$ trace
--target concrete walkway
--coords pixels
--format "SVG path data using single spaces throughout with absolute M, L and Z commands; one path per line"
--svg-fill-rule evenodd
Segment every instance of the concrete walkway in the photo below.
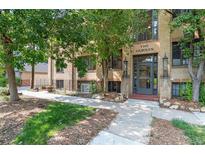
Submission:
M 168 120 L 177 119 L 181 119 L 187 122 L 195 124 L 204 125 L 205 123 L 205 114 L 190 113 L 186 112 L 168 109 L 163 109 L 159 107 L 157 102 L 130 99 L 123 104 L 105 101 L 95 99 L 85 98 L 70 96 L 66 96 L 44 92 L 33 92 L 26 90 L 18 90 L 25 95 L 40 98 L 47 99 L 64 102 L 71 103 L 100 108 L 110 109 L 115 111 L 119 113 L 116 118 L 112 122 L 109 127 L 99 133 L 89 144 L 95 145 L 96 144 L 107 144 L 111 145 L 118 144 L 148 144 L 149 140 L 149 135 L 151 128 L 152 117 L 155 117 Z

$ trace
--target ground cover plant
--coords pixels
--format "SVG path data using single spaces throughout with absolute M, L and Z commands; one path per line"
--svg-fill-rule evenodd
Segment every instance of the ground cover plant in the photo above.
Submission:
M 190 145 L 191 144 L 198 145 L 202 145 L 205 144 L 205 126 L 201 126 L 190 124 L 187 123 L 181 120 L 175 119 L 176 120 L 172 120 L 172 122 L 173 126 L 174 126 L 183 130 L 185 135 L 189 138 Z
M 57 102 L 52 104 L 47 105 L 49 106 L 45 109 L 45 111 L 39 113 L 28 119 L 25 124 L 21 133 L 17 136 L 13 142 L 15 144 L 47 144 L 47 142 L 51 137 L 55 135 L 55 133 L 61 130 L 67 126 L 72 126 L 80 121 L 85 119 L 95 113 L 95 109 L 90 107 L 85 107 L 80 105 L 68 104 Z

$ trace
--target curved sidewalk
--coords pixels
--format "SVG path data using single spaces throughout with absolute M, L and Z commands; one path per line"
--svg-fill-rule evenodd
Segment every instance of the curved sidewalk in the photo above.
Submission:
M 168 120 L 177 119 L 181 119 L 187 122 L 194 124 L 205 125 L 205 114 L 192 113 L 175 110 L 159 108 L 158 104 L 157 102 L 153 102 L 141 100 L 129 99 L 123 104 L 88 98 L 84 98 L 71 96 L 67 96 L 45 92 L 33 92 L 26 90 L 19 90 L 23 94 L 29 96 L 45 99 L 53 100 L 68 103 L 78 104 L 92 107 L 110 109 L 118 112 L 117 118 L 113 120 L 109 127 L 99 133 L 89 144 L 107 144 L 111 145 L 116 144 L 148 144 L 149 140 L 149 135 L 151 128 L 152 117 L 155 117 Z M 204 120 L 203 118 L 204 115 Z

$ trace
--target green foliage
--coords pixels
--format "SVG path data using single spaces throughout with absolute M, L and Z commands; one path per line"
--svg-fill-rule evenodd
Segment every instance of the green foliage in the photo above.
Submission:
M 7 80 L 5 76 L 0 76 L 0 87 L 6 87 L 7 83 Z
M 173 120 L 172 121 L 173 126 L 174 126 L 183 130 L 184 134 L 189 138 L 189 142 L 194 145 L 204 145 L 205 143 L 205 126 L 192 125 L 185 122 L 181 120 L 175 120 L 177 119 Z
M 174 17 L 170 24 L 172 31 L 179 29 L 183 32 L 183 36 L 180 41 L 180 44 L 183 51 L 183 53 L 182 53 L 184 57 L 189 58 L 189 64 L 188 70 L 192 80 L 197 80 L 201 81 L 203 74 L 205 59 L 205 35 L 204 31 L 205 23 L 204 21 L 205 17 L 205 10 L 195 9 L 193 9 L 186 12 L 179 14 L 175 19 Z M 194 101 L 198 101 L 200 99 L 193 96 L 192 100 Z M 193 88 L 193 91 L 197 90 L 197 93 L 199 89 L 197 89 Z
M 192 89 L 192 83 L 188 82 L 187 82 L 185 86 L 185 87 L 184 89 L 181 85 L 180 90 L 180 97 L 185 100 L 191 101 L 192 99 L 193 94 Z M 199 102 L 201 106 L 205 106 L 205 85 L 203 82 L 200 86 L 199 101 Z
M 85 27 L 85 20 L 83 12 L 85 11 L 81 10 L 60 10 L 59 12 L 59 16 L 57 17 L 53 27 L 53 35 L 49 37 L 49 40 L 51 49 L 49 50 L 49 54 L 52 59 L 59 60 L 61 61 L 61 65 L 65 64 L 69 62 L 73 63 L 77 67 L 79 71 L 81 67 L 82 66 L 82 71 L 80 71 L 80 75 L 84 73 L 81 73 L 85 70 L 83 65 L 81 65 L 79 59 L 75 59 L 82 51 L 86 45 L 87 43 L 87 30 Z
M 205 106 L 205 83 L 204 83 L 202 84 L 201 85 L 200 90 L 199 101 L 201 106 Z
M 18 77 L 16 77 L 16 82 L 17 86 L 20 86 L 21 84 L 21 79 Z
M 22 131 L 16 138 L 13 142 L 16 144 L 46 144 L 49 138 L 53 136 L 56 132 L 61 130 L 67 126 L 72 126 L 84 119 L 85 119 L 90 116 L 94 113 L 95 109 L 90 107 L 84 107 L 79 105 L 69 104 L 68 104 L 57 102 L 58 103 L 51 104 L 47 107 L 46 111 L 39 113 L 26 121 L 26 123 L 24 126 Z
M 86 10 L 85 14 L 85 18 L 87 22 L 88 36 L 89 40 L 89 44 L 87 45 L 88 49 L 87 52 L 91 53 L 93 55 L 98 55 L 96 56 L 96 60 L 99 64 L 100 63 L 104 60 L 108 60 L 112 55 L 119 55 L 119 50 L 123 48 L 123 47 L 127 47 L 131 46 L 134 40 L 134 36 L 138 33 L 140 32 L 146 21 L 146 19 L 145 10 L 122 10 L 118 9 L 120 10 Z M 139 21 L 138 17 L 142 17 L 143 16 L 144 14 L 144 16 L 143 20 Z
M 6 87 L 0 87 L 0 94 L 1 96 L 5 96 L 9 95 L 9 89 Z
M 87 67 L 88 67 L 84 60 L 82 59 L 84 58 L 79 57 L 75 59 L 74 65 L 77 69 L 78 71 L 78 76 L 80 77 L 84 77 L 87 72 Z
M 182 89 L 182 86 L 180 86 L 180 96 L 184 99 L 190 101 L 192 100 L 192 94 L 193 96 L 192 89 L 192 83 L 187 82 L 184 89 L 183 87 Z
M 49 24 L 50 20 L 53 20 L 52 14 L 52 10 L 0 10 L 0 34 L 1 38 L 0 43 L 0 63 L 4 64 L 8 63 L 13 65 L 15 68 L 22 69 L 25 62 L 26 63 L 31 63 L 35 58 L 35 61 L 42 60 L 42 55 L 46 54 L 45 50 L 47 46 L 47 42 L 46 37 L 48 37 L 49 28 Z M 13 55 L 13 59 L 8 54 L 9 50 Z
M 97 87 L 96 82 L 93 81 L 91 84 L 90 89 L 89 91 L 93 94 L 97 93 Z

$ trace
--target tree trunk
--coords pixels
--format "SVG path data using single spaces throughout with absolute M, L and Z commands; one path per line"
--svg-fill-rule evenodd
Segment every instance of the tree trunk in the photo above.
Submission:
M 199 102 L 199 100 L 200 86 L 204 70 L 205 61 L 203 60 L 201 61 L 197 70 L 197 71 L 196 75 L 193 71 L 192 58 L 189 59 L 188 67 L 189 73 L 192 79 L 192 101 L 197 102 Z
M 199 97 L 200 83 L 201 83 L 198 79 L 194 79 L 192 85 L 193 83 L 192 88 L 193 97 L 192 95 L 192 101 L 197 102 L 199 102 Z
M 31 89 L 34 89 L 34 85 L 35 75 L 35 67 L 34 63 L 32 63 L 31 68 Z
M 10 96 L 10 101 L 18 101 L 19 99 L 17 88 L 15 76 L 15 72 L 13 66 L 10 64 L 6 64 L 6 68 L 8 79 L 9 88 Z
M 102 66 L 103 78 L 103 92 L 108 92 L 108 62 L 109 61 L 105 60 L 102 62 Z
M 74 69 L 74 65 L 72 63 L 72 91 L 75 91 L 75 74 L 73 73 L 75 73 Z

